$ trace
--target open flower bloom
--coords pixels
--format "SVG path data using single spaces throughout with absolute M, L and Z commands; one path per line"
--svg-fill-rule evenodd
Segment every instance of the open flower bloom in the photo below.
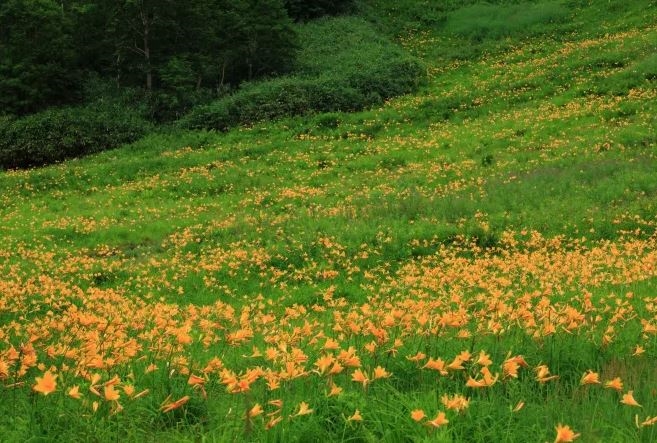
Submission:
M 556 432 L 557 434 L 554 443 L 561 443 L 572 442 L 581 435 L 573 431 L 569 426 L 565 425 L 558 424 L 556 427 Z
M 640 407 L 642 406 L 637 402 L 633 396 L 633 391 L 631 390 L 622 396 L 621 403 L 629 406 Z
M 362 370 L 358 369 L 356 369 L 352 375 L 352 381 L 354 381 L 360 383 L 365 387 L 369 382 L 369 378 L 364 374 Z
M 373 378 L 375 380 L 381 378 L 386 378 L 390 377 L 390 373 L 386 371 L 386 369 L 380 366 L 378 366 L 374 369 Z
M 589 369 L 582 377 L 580 383 L 581 385 L 594 384 L 600 384 L 599 374 L 590 370 Z
M 57 383 L 56 384 L 57 375 L 53 375 L 50 371 L 46 371 L 42 377 L 36 377 L 35 379 L 37 383 L 33 386 L 33 390 L 42 394 L 47 395 L 55 391 Z
M 420 409 L 416 409 L 411 412 L 411 417 L 414 421 L 418 422 L 422 420 L 422 419 L 426 417 L 426 415 L 424 411 Z
M 544 383 L 551 380 L 558 378 L 558 375 L 550 375 L 550 371 L 547 365 L 540 365 L 534 369 L 537 371 L 536 380 L 540 383 Z
M 115 389 L 115 385 L 106 385 L 104 388 L 104 396 L 105 400 L 110 401 L 117 401 L 120 397 L 120 392 Z
M 441 397 L 441 401 L 447 409 L 451 409 L 459 412 L 468 408 L 469 406 L 469 400 L 463 396 L 458 394 L 451 397 L 444 395 Z
M 622 382 L 620 377 L 617 377 L 613 379 L 606 382 L 605 383 L 605 388 L 613 389 L 619 392 L 623 391 L 623 382 Z
M 359 410 L 357 409 L 352 416 L 347 419 L 347 421 L 362 421 L 363 419 L 363 418 Z
M 298 416 L 310 414 L 314 412 L 314 410 L 310 408 L 308 404 L 307 403 L 302 401 L 299 405 L 299 411 L 295 414 L 292 416 Z

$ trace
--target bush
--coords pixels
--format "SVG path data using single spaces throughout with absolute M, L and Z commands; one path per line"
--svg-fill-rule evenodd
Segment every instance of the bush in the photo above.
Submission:
M 265 81 L 244 84 L 236 93 L 195 109 L 179 122 L 185 128 L 226 130 L 238 124 L 247 124 L 280 117 L 324 112 L 360 110 L 373 105 L 381 104 L 384 100 L 414 91 L 425 79 L 425 69 L 419 61 L 394 44 L 380 37 L 369 24 L 360 19 L 344 17 L 343 18 L 325 19 L 304 26 L 301 33 L 301 41 L 305 43 L 297 62 L 296 74 Z
M 184 127 L 195 129 L 216 129 L 224 131 L 239 124 L 251 124 L 259 121 L 294 115 L 302 115 L 315 112 L 342 111 L 353 111 L 361 108 L 367 99 L 361 92 L 349 86 L 324 78 L 313 79 L 294 77 L 283 77 L 267 81 L 247 84 L 237 93 L 204 106 L 197 107 L 179 123 Z
M 144 135 L 149 128 L 149 124 L 137 115 L 124 109 L 107 108 L 72 107 L 49 110 L 18 119 L 0 119 L 0 168 L 18 168 L 44 165 L 71 158 L 112 148 L 135 140 Z

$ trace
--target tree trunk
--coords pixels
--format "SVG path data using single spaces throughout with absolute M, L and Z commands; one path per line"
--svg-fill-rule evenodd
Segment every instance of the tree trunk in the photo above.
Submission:
M 149 40 L 148 42 L 149 34 L 149 30 L 147 25 L 144 29 L 144 55 L 146 66 L 146 88 L 149 93 L 152 89 L 152 71 L 150 55 Z
M 152 70 L 150 54 L 149 37 L 150 25 L 150 21 L 147 14 L 142 11 L 141 16 L 143 28 L 143 52 L 146 69 L 146 88 L 148 92 L 152 91 Z

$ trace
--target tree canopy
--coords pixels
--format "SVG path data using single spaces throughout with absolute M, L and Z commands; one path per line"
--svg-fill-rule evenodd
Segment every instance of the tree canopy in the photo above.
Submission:
M 298 3 L 281 0 L 194 0 L 182 2 L 174 0 L 4 0 L 0 6 L 0 114 L 24 115 L 49 107 L 79 101 L 82 96 L 83 79 L 91 74 L 113 83 L 119 88 L 131 87 L 166 94 L 172 98 L 203 89 L 207 91 L 224 90 L 243 81 L 288 72 L 293 65 L 297 45 L 293 22 L 289 12 L 299 13 Z

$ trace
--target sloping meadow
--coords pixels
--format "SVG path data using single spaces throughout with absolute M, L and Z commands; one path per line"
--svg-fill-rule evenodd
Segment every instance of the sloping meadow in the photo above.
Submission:
M 501 42 L 502 50 L 468 60 L 435 61 L 435 51 L 459 36 L 443 30 L 403 38 L 404 45 L 430 63 L 431 83 L 418 94 L 387 101 L 383 107 L 355 114 L 330 113 L 259 124 L 221 134 L 210 132 L 158 133 L 114 151 L 42 169 L 4 172 L 0 177 L 0 399 L 1 440 L 92 441 L 346 441 L 655 441 L 656 435 L 657 282 L 655 85 L 652 51 L 657 41 L 654 17 L 646 16 L 604 31 Z M 582 10 L 560 9 L 560 20 L 581 20 Z

